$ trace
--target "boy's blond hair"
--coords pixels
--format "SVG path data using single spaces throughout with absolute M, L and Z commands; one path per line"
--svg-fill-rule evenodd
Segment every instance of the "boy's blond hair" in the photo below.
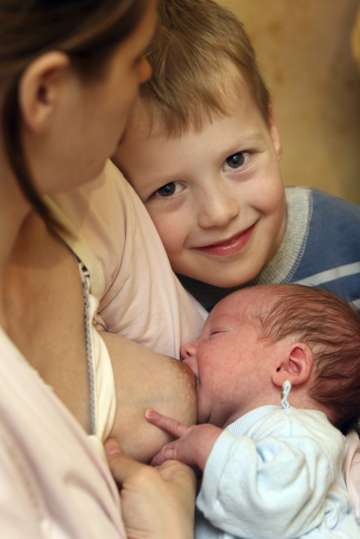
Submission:
M 249 39 L 242 25 L 235 15 L 211 0 L 160 0 L 158 9 L 159 13 L 159 23 L 158 30 L 148 53 L 148 58 L 153 70 L 153 76 L 142 88 L 141 93 L 152 118 L 158 120 L 169 136 L 178 135 L 190 128 L 200 129 L 204 120 L 227 113 L 224 96 L 236 95 L 236 90 L 245 80 L 257 106 L 267 123 L 269 119 L 270 100 L 268 91 L 257 67 L 255 54 Z

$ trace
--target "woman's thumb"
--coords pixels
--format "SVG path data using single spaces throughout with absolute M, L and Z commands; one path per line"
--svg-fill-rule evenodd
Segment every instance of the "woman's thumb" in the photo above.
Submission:
M 104 445 L 106 453 L 108 459 L 111 459 L 116 456 L 123 454 L 123 453 L 117 440 L 113 438 L 109 438 L 105 443 Z

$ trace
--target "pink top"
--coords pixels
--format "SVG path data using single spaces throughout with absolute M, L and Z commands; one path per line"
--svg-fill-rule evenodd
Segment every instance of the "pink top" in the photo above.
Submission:
M 95 319 L 105 330 L 125 336 L 164 354 L 178 357 L 181 344 L 198 336 L 207 314 L 197 301 L 184 290 L 171 268 L 159 236 L 142 202 L 114 165 L 109 162 L 100 178 L 68 194 L 60 195 L 50 203 L 52 211 L 65 228 L 60 234 L 87 267 L 91 276 L 91 292 L 101 302 Z
M 1 380 L 0 401 L 0 519 L 1 537 L 8 539 L 38 539 L 42 537 L 57 539 L 126 538 L 120 515 L 118 491 L 107 468 L 92 448 L 85 433 L 58 399 L 23 358 L 0 328 L 0 376 Z
M 9 539 L 80 539 L 125 538 L 117 488 L 107 468 L 86 434 L 52 391 L 29 365 L 0 328 L 0 536 Z M 181 342 L 197 336 L 206 314 L 182 288 L 172 272 L 160 241 L 144 207 L 114 166 L 110 162 L 99 179 L 78 189 L 75 193 L 59 196 L 55 202 L 48 202 L 64 228 L 61 233 L 68 244 L 90 271 L 92 293 L 100 302 L 95 320 L 107 330 L 127 336 L 164 353 L 177 356 Z

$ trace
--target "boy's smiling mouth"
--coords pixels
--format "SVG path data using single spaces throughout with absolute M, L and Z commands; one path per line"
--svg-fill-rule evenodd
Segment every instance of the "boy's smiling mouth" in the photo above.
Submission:
M 200 247 L 196 247 L 196 249 L 210 255 L 219 256 L 229 256 L 235 254 L 244 248 L 250 239 L 258 221 L 256 222 L 244 230 L 229 238 L 222 241 Z

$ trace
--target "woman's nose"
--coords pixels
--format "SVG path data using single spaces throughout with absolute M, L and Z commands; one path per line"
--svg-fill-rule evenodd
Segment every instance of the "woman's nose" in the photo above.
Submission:
M 239 213 L 239 205 L 237 199 L 233 195 L 233 194 L 222 189 L 217 189 L 209 195 L 204 197 L 198 216 L 198 223 L 201 228 L 206 229 L 218 227 L 226 227 Z

